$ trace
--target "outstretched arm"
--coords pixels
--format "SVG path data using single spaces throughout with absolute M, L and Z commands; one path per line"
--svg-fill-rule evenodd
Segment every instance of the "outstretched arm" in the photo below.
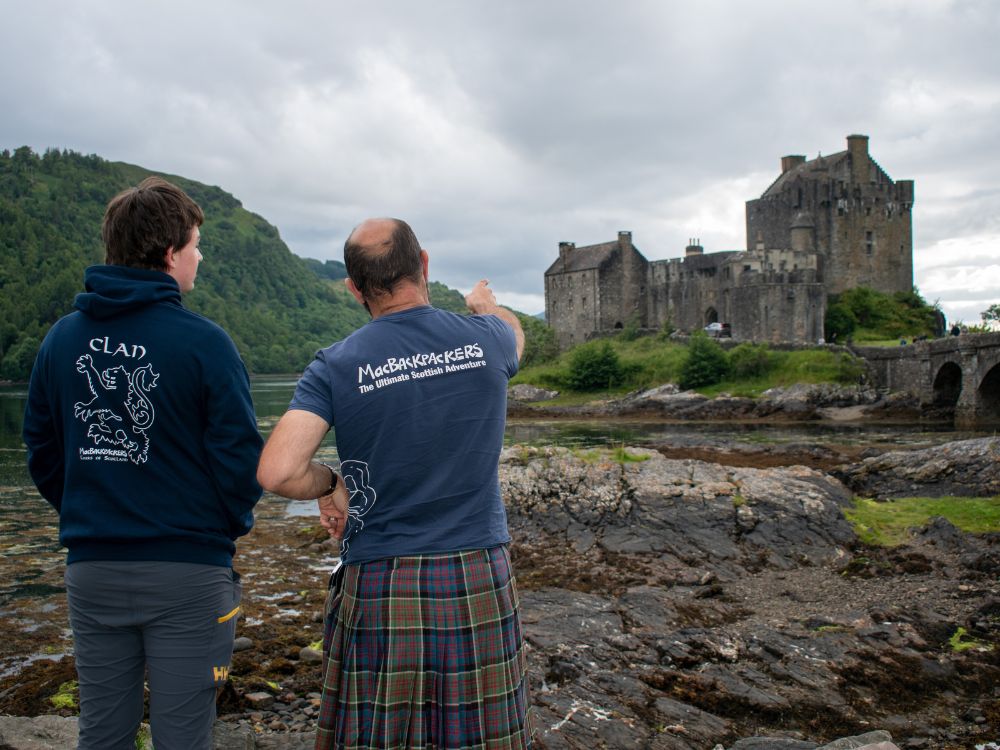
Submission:
M 517 357 L 520 361 L 524 348 L 525 338 L 520 322 L 516 315 L 509 310 L 498 305 L 494 293 L 488 287 L 488 280 L 482 279 L 465 298 L 468 309 L 474 314 L 490 314 L 499 317 L 511 326 L 515 335 Z

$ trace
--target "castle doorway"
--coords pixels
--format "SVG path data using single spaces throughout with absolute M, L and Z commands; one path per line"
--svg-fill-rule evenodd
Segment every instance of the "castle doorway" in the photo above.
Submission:
M 709 324 L 719 322 L 719 317 L 717 312 L 714 307 L 709 307 L 705 313 L 705 325 Z

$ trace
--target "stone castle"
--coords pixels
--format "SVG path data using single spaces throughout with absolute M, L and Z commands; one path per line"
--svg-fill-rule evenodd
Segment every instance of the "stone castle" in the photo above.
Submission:
M 633 243 L 630 231 L 619 232 L 618 240 L 579 248 L 570 242 L 559 243 L 559 256 L 545 273 L 546 318 L 562 348 L 632 325 L 652 330 L 668 323 L 680 331 L 693 331 L 713 322 L 728 323 L 734 339 L 763 342 L 815 342 L 822 338 L 827 295 L 862 285 L 887 293 L 912 290 L 912 208 L 915 187 L 912 180 L 893 181 L 869 154 L 867 135 L 849 135 L 845 151 L 807 161 L 804 156 L 792 155 L 781 158 L 781 173 L 760 198 L 746 202 L 747 250 L 705 253 L 698 240 L 691 240 L 683 258 L 648 261 Z

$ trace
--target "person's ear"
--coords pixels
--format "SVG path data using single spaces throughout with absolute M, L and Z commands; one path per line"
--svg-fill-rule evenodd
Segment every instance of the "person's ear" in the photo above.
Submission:
M 174 268 L 177 264 L 175 257 L 176 254 L 173 245 L 167 248 L 164 254 L 164 264 L 166 269 L 170 270 Z
M 348 276 L 345 280 L 345 284 L 347 288 L 352 295 L 357 300 L 359 304 L 365 305 L 365 300 L 362 294 L 357 288 L 352 280 Z
M 425 282 L 429 282 L 429 256 L 425 250 L 421 249 L 420 252 L 420 256 L 423 272 Z

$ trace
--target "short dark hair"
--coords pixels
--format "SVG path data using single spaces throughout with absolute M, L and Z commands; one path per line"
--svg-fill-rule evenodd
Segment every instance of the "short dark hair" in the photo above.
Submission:
M 398 283 L 406 279 L 418 284 L 423 278 L 420 244 L 410 226 L 404 221 L 397 219 L 389 219 L 395 225 L 388 238 L 376 243 L 363 244 L 353 241 L 354 232 L 344 244 L 344 261 L 348 275 L 364 299 L 373 299 L 385 294 L 391 294 Z
M 146 269 L 165 270 L 165 252 L 172 247 L 177 251 L 189 243 L 192 231 L 205 220 L 201 209 L 183 190 L 161 178 L 153 176 L 145 179 L 137 186 L 122 191 L 109 202 L 102 222 L 102 236 L 106 250 L 105 263 Z

